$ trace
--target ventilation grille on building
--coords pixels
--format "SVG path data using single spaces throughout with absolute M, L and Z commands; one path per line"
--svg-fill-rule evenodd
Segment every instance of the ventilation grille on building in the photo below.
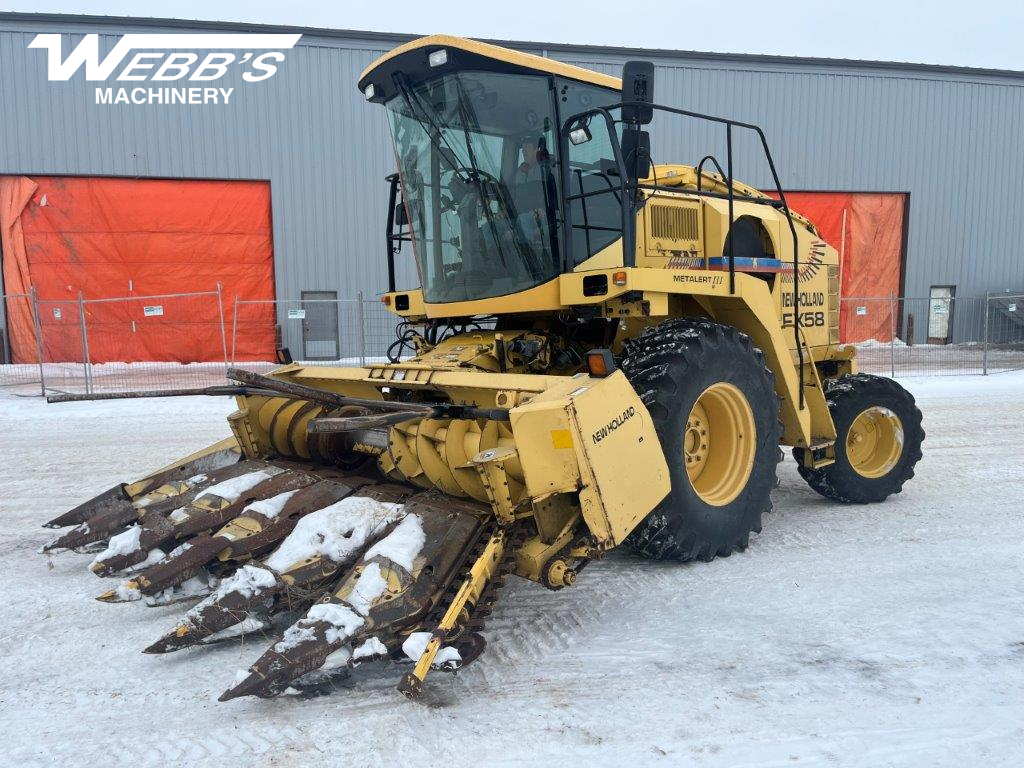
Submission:
M 652 235 L 657 238 L 661 238 L 673 240 L 698 240 L 698 212 L 696 208 L 659 205 L 653 205 L 651 211 Z

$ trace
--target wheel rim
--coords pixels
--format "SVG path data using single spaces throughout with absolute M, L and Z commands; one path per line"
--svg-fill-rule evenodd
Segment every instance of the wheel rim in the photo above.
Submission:
M 702 501 L 715 506 L 723 506 L 733 501 L 746 486 L 753 468 L 756 445 L 756 429 L 752 410 L 744 394 L 732 384 L 720 382 L 712 385 L 702 392 L 689 413 L 683 439 L 684 462 L 691 485 Z
M 866 478 L 877 478 L 883 476 L 893 469 L 899 460 L 903 449 L 903 429 L 901 420 L 892 410 L 878 406 L 873 406 L 864 410 L 853 420 L 847 434 L 846 443 L 846 451 L 849 462 L 854 471 Z

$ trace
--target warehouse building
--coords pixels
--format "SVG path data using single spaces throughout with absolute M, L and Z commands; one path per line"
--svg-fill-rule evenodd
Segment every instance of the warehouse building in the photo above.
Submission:
M 210 292 L 203 306 L 219 302 L 230 316 L 236 298 L 255 303 L 262 321 L 243 325 L 230 343 L 272 348 L 274 330 L 305 359 L 342 357 L 360 319 L 345 320 L 346 306 L 313 300 L 373 298 L 386 286 L 384 235 L 388 176 L 396 167 L 383 108 L 367 103 L 355 84 L 366 65 L 411 36 L 257 25 L 0 13 L 0 222 L 3 226 L 3 288 L 8 295 L 35 286 L 46 323 L 64 322 L 76 299 Z M 1024 73 L 941 66 L 513 42 L 501 44 L 615 75 L 629 58 L 654 61 L 658 102 L 762 125 L 793 206 L 811 217 L 843 255 L 845 296 L 964 297 L 1024 288 L 1024 221 L 1016 188 L 1024 173 L 1020 118 L 1024 111 Z M 723 155 L 723 136 L 700 124 L 660 124 L 652 125 L 654 161 L 694 163 L 708 153 Z M 130 322 L 133 337 L 112 333 L 103 353 L 109 359 L 158 359 L 183 338 L 138 333 L 139 323 L 165 306 L 149 303 L 149 315 L 105 317 L 111 328 Z M 124 35 L 282 35 L 245 44 L 229 67 L 204 58 L 210 47 L 195 38 L 162 41 L 160 53 Z M 770 189 L 772 176 L 754 144 L 737 141 L 737 179 Z M 9 302 L 0 324 L 9 347 L 18 345 L 21 322 Z M 399 288 L 418 283 L 409 252 L 398 261 Z M 918 342 L 938 334 L 919 317 Z M 939 323 L 940 341 L 957 341 L 953 327 Z M 385 333 L 376 327 L 359 327 L 359 335 Z M 184 57 L 169 62 L 172 42 Z M 193 77 L 207 63 L 206 79 Z

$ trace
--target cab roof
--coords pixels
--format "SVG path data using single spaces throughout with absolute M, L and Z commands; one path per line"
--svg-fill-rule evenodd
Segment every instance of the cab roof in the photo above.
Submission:
M 516 51 L 474 40 L 447 35 L 429 35 L 409 42 L 396 48 L 379 58 L 363 71 L 357 84 L 361 92 L 372 83 L 377 94 L 373 101 L 382 100 L 394 93 L 392 75 L 400 71 L 406 73 L 412 80 L 417 81 L 450 69 L 460 70 L 486 70 L 516 73 L 546 73 L 619 91 L 621 87 L 621 79 L 536 55 Z M 433 69 L 428 62 L 429 54 L 442 49 L 448 50 L 448 63 Z

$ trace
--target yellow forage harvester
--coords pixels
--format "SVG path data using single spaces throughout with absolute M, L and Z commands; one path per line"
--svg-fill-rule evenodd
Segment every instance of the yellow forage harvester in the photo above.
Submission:
M 431 36 L 403 45 L 372 64 L 359 79 L 361 93 L 387 110 L 399 170 L 389 180 L 386 306 L 400 318 L 389 362 L 354 369 L 287 364 L 266 376 L 230 369 L 231 386 L 150 394 L 232 394 L 231 437 L 136 482 L 117 486 L 50 522 L 49 527 L 72 527 L 43 549 L 91 549 L 94 573 L 119 580 L 98 598 L 106 602 L 199 600 L 146 651 L 159 654 L 263 631 L 279 637 L 223 697 L 272 696 L 326 680 L 349 666 L 375 659 L 406 659 L 413 664 L 399 688 L 416 696 L 431 668 L 457 669 L 475 659 L 486 646 L 480 630 L 509 574 L 558 590 L 573 585 L 585 565 L 623 543 L 654 559 L 707 560 L 744 548 L 771 506 L 780 444 L 791 446 L 801 474 L 818 493 L 842 503 L 874 503 L 900 491 L 921 456 L 921 416 L 911 395 L 892 380 L 858 373 L 852 349 L 839 345 L 839 261 L 812 223 L 789 209 L 764 137 L 758 127 L 655 104 L 653 66 L 629 61 L 620 79 L 462 38 Z M 672 126 L 684 120 L 709 121 L 723 132 L 727 154 L 690 165 L 652 165 L 650 124 Z M 774 197 L 732 180 L 733 140 L 751 135 L 771 170 Z M 397 291 L 395 257 L 407 245 L 415 259 L 421 287 Z

